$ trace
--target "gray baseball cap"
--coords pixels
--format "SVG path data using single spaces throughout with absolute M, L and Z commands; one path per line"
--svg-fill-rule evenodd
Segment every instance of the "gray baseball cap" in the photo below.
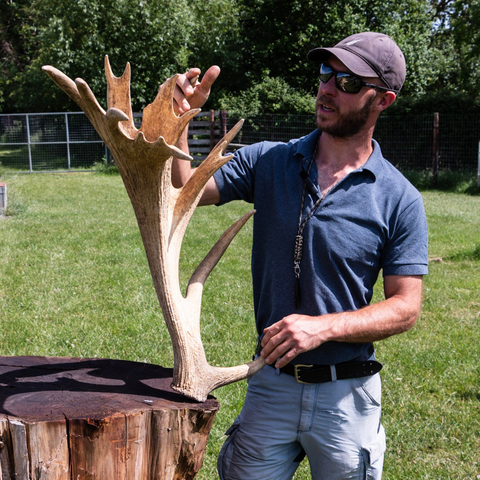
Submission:
M 406 75 L 406 65 L 404 55 L 394 41 L 387 35 L 374 32 L 364 32 L 349 36 L 331 48 L 317 48 L 310 51 L 307 56 L 308 60 L 323 63 L 331 54 L 338 58 L 351 72 L 360 77 L 379 77 L 389 89 L 399 93 L 403 85 Z

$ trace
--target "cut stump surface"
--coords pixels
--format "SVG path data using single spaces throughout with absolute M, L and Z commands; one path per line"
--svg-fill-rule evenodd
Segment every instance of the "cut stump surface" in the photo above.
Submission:
M 173 370 L 154 365 L 120 360 L 49 357 L 0 357 L 0 480 L 146 480 L 193 479 L 201 466 L 209 432 L 220 404 L 210 395 L 205 402 L 199 403 L 180 395 L 170 388 Z

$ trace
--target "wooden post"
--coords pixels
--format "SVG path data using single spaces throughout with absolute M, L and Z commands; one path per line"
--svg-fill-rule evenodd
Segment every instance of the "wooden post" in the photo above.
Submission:
M 173 370 L 149 364 L 116 360 L 49 357 L 0 357 L 0 480 L 176 480 L 193 479 L 201 466 L 210 429 L 219 405 L 211 395 L 205 402 L 200 403 L 180 395 L 170 388 Z
M 479 140 L 478 149 L 478 161 L 477 178 L 477 185 L 480 189 L 480 142 Z
M 216 143 L 215 140 L 215 112 L 214 110 L 210 110 L 210 150 L 214 150 L 213 149 Z
M 2 182 L 0 182 L 0 215 L 5 213 L 7 208 L 7 188 L 6 183 Z
M 433 163 L 432 167 L 433 179 L 433 186 L 436 187 L 438 182 L 439 157 L 439 114 L 437 111 L 434 115 L 433 143 Z
M 227 132 L 227 121 L 228 113 L 226 110 L 222 110 L 221 112 L 220 110 L 220 126 L 221 134 L 220 134 L 223 138 L 226 134 Z

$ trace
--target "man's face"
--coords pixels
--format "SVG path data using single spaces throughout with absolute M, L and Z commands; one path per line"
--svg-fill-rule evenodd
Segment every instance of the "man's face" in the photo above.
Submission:
M 378 93 L 375 89 L 364 87 L 359 93 L 355 94 L 347 93 L 336 88 L 334 75 L 327 83 L 320 82 L 316 103 L 316 116 L 317 127 L 323 132 L 337 138 L 350 138 L 361 132 L 371 119 L 371 111 L 373 103 Z M 349 72 L 345 65 L 335 57 L 331 56 L 326 63 L 330 67 L 336 71 L 345 72 Z

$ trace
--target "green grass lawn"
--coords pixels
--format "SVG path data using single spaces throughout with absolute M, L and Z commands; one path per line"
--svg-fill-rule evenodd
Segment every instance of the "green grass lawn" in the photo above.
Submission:
M 8 175 L 1 180 L 8 183 L 9 216 L 0 218 L 0 355 L 44 355 L 118 358 L 172 366 L 173 358 L 170 339 L 160 312 L 132 208 L 119 175 L 90 174 Z M 433 479 L 480 479 L 480 196 L 424 191 L 430 234 L 430 257 L 435 257 L 425 281 L 423 314 L 411 332 L 377 343 L 378 359 L 383 363 L 383 422 L 387 431 L 388 450 L 385 459 L 384 480 Z M 242 363 L 250 359 L 255 339 L 249 266 L 252 224 L 251 220 L 236 238 L 207 281 L 203 297 L 202 334 L 210 364 L 226 366 Z M 223 231 L 251 207 L 242 202 L 219 208 L 207 207 L 197 210 L 187 231 L 182 250 L 181 281 L 185 287 L 191 273 Z M 214 479 L 216 456 L 223 440 L 223 434 L 240 410 L 245 392 L 245 381 L 218 389 L 215 394 L 222 405 L 212 429 L 203 467 L 197 478 L 204 480 Z M 295 479 L 309 479 L 308 464 L 303 462 Z M 381 287 L 374 297 L 381 300 Z

